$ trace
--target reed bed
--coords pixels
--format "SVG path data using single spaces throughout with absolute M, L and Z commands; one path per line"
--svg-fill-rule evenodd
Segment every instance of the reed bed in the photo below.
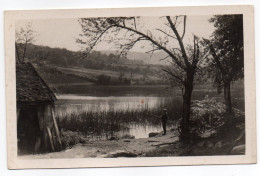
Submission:
M 113 136 L 113 133 L 121 131 L 125 131 L 129 130 L 129 125 L 131 124 L 156 125 L 160 124 L 160 115 L 162 114 L 162 110 L 166 108 L 168 112 L 169 118 L 169 123 L 174 121 L 181 117 L 181 109 L 182 103 L 178 100 L 169 99 L 165 99 L 159 103 L 155 108 L 149 108 L 147 104 L 143 108 L 137 109 L 129 109 L 131 108 L 119 110 L 110 109 L 106 111 L 86 111 L 74 112 L 70 114 L 65 114 L 57 116 L 58 123 L 60 128 L 65 131 L 71 131 L 78 132 L 82 133 L 86 135 L 102 135 L 106 134 L 108 136 Z

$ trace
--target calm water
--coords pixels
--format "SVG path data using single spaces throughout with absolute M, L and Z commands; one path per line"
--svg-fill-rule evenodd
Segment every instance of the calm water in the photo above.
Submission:
M 161 102 L 166 101 L 170 99 L 177 102 L 177 104 L 181 104 L 181 91 L 179 90 L 167 89 L 166 86 L 104 86 L 84 85 L 85 94 L 67 94 L 57 95 L 56 108 L 56 114 L 60 116 L 64 114 L 78 113 L 86 111 L 99 112 L 97 111 L 120 110 L 136 110 L 144 108 L 152 109 L 158 106 Z M 149 132 L 158 132 L 162 131 L 161 125 L 159 122 L 158 125 L 129 124 L 129 129 L 127 132 L 128 134 L 133 135 L 137 138 L 143 138 L 148 137 Z M 215 97 L 221 100 L 223 95 L 217 95 L 216 90 L 211 87 L 207 86 L 201 86 L 194 89 L 193 95 L 193 99 L 203 99 L 207 95 L 210 97 Z M 244 106 L 244 96 L 243 89 L 239 88 L 233 88 L 232 91 L 234 106 L 238 106 L 242 110 Z M 75 89 L 75 86 L 79 86 L 81 85 L 73 85 L 71 89 Z M 175 124 L 169 124 L 169 129 Z M 126 134 L 122 132 L 119 136 Z M 82 85 L 80 90 L 82 91 Z

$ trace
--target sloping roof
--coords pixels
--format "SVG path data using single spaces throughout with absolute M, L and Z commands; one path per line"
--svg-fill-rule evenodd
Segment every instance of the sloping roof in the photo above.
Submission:
M 17 64 L 16 67 L 16 89 L 17 101 L 20 102 L 44 102 L 49 101 L 53 102 L 56 100 L 56 96 L 54 94 L 37 72 L 31 63 L 25 63 L 21 64 Z

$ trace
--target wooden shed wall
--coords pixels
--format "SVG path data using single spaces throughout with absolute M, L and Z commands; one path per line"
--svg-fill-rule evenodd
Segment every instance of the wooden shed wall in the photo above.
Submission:
M 32 152 L 36 152 L 37 153 L 42 152 L 53 151 L 57 151 L 61 149 L 61 143 L 60 139 L 59 132 L 56 121 L 53 111 L 54 111 L 52 103 L 41 103 L 36 105 L 22 106 L 18 106 L 17 111 L 17 116 L 18 116 L 17 120 L 19 120 L 21 113 L 21 111 L 32 111 L 34 108 L 37 112 L 34 118 L 36 118 L 39 127 L 40 135 L 35 138 L 37 138 L 34 143 L 33 150 Z M 29 129 L 31 124 L 28 124 Z

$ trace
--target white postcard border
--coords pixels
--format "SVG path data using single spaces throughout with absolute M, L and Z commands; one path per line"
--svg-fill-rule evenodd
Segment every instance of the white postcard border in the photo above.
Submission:
M 224 6 L 180 7 L 125 8 L 109 9 L 85 9 L 63 10 L 49 10 L 5 11 L 5 51 L 6 73 L 6 104 L 7 126 L 8 167 L 10 169 L 35 168 L 66 168 L 89 167 L 116 167 L 139 166 L 154 166 L 177 165 L 233 164 L 256 163 L 256 140 L 255 89 L 255 81 L 254 38 L 254 10 L 253 6 L 248 6 L 242 5 L 240 6 Z M 233 156 L 210 156 L 160 157 L 128 158 L 101 158 L 71 159 L 20 159 L 17 157 L 16 104 L 15 67 L 15 48 L 14 44 L 15 38 L 15 21 L 21 19 L 42 19 L 92 17 L 101 16 L 153 16 L 176 15 L 176 14 L 195 15 L 230 14 L 243 14 L 244 22 L 244 54 L 245 61 L 244 65 L 245 75 L 245 103 L 246 125 L 246 154 Z

